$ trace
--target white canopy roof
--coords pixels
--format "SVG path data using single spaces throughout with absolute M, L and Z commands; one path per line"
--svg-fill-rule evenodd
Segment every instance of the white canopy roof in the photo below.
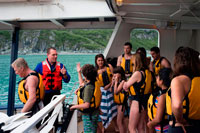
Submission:
M 169 27 L 167 28 L 172 28 L 197 29 L 195 28 L 200 29 L 200 1 L 198 0 L 122 0 L 122 4 L 121 6 L 117 6 L 117 8 L 114 8 L 119 15 L 122 16 L 123 20 L 127 23 L 132 23 L 150 25 L 154 25 L 158 27 L 156 28 L 164 28 Z
M 109 21 L 114 19 L 115 15 L 116 14 L 112 13 L 107 4 L 105 0 L 0 0 L 0 29 L 12 29 L 12 26 L 18 26 L 22 29 L 57 29 L 61 29 L 73 27 L 82 28 L 86 27 L 89 25 L 94 28 L 99 26 L 95 22 L 97 22 L 100 24 L 105 21 Z M 82 22 L 82 24 L 78 23 L 73 24 L 72 21 L 78 22 Z M 91 23 L 87 22 L 94 22 L 94 27 Z M 105 28 L 108 27 L 104 23 Z M 108 25 L 109 27 L 109 22 Z
M 158 28 L 171 28 L 194 29 L 200 29 L 200 0 L 119 0 L 123 2 L 117 5 L 115 0 L 0 0 L 0 29 L 11 29 L 15 26 L 17 26 L 21 29 L 55 29 L 78 28 L 113 28 L 115 24 L 117 19 L 121 19 L 125 21 L 123 22 L 130 23 L 148 25 L 152 25 Z

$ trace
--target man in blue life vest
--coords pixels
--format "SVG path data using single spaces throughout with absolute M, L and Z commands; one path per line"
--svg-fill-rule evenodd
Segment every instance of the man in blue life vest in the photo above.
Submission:
M 171 68 L 171 64 L 170 63 L 167 59 L 168 58 L 162 57 L 160 55 L 160 49 L 157 47 L 153 47 L 150 49 L 150 53 L 153 58 L 153 60 L 154 61 L 150 62 L 150 66 L 149 67 L 150 71 L 154 72 L 154 75 L 157 76 L 159 72 L 160 69 L 163 68 Z
M 124 69 L 126 77 L 128 78 L 132 75 L 133 69 L 133 65 L 135 64 L 133 64 L 131 51 L 132 49 L 132 44 L 130 42 L 126 42 L 124 45 L 124 54 L 120 55 L 118 58 L 117 62 L 117 66 L 120 66 Z
M 44 85 L 45 86 L 45 90 L 44 105 L 46 106 L 51 100 L 54 95 L 60 95 L 60 91 L 62 88 L 62 80 L 66 83 L 68 83 L 70 80 L 70 76 L 68 73 L 66 68 L 62 63 L 58 62 L 57 61 L 57 57 L 58 55 L 56 49 L 53 47 L 51 47 L 47 49 L 47 58 L 46 60 L 41 62 L 36 66 L 35 71 L 39 72 L 42 76 Z
M 44 97 L 44 88 L 42 78 L 42 76 L 38 73 L 30 69 L 26 61 L 22 58 L 19 58 L 15 60 L 11 65 L 13 68 L 16 74 L 23 78 L 19 83 L 18 89 L 19 99 L 24 103 L 24 107 L 22 108 L 21 112 L 27 112 L 32 111 L 31 114 L 32 115 L 36 113 L 38 111 L 43 107 L 43 103 L 42 101 Z

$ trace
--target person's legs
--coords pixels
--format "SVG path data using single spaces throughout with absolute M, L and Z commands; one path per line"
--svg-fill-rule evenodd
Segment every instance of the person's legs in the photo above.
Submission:
M 147 126 L 144 125 L 145 121 L 145 117 L 146 113 L 143 109 L 140 114 L 140 116 L 138 126 L 138 132 L 140 133 L 144 133 L 145 131 L 145 127 Z
M 98 122 L 97 127 L 97 133 L 102 133 L 102 127 L 103 129 L 102 124 L 99 124 L 102 122 Z
M 124 117 L 124 112 L 125 108 L 122 112 L 122 105 L 118 105 L 117 109 L 118 107 L 117 120 L 117 124 L 119 128 L 120 133 L 125 133 L 125 129 L 123 121 Z
M 53 95 L 52 93 L 45 93 L 45 95 L 43 101 L 45 107 L 48 103 L 50 103 L 51 99 Z
M 144 124 L 145 130 L 146 131 L 144 132 L 149 133 L 149 129 L 147 125 L 148 121 L 148 118 L 147 109 L 144 110 L 145 116 Z
M 92 130 L 96 132 L 95 133 L 97 132 L 98 122 L 98 120 L 99 114 L 94 114 L 96 115 L 92 115 L 92 124 L 93 124 L 92 128 L 93 126 Z
M 97 126 L 98 118 L 98 114 L 92 115 L 92 117 L 89 116 L 91 115 L 84 115 L 83 113 L 82 117 L 83 123 L 84 133 L 96 133 L 97 131 Z
M 56 91 L 58 92 L 49 93 L 45 93 L 44 99 L 43 100 L 44 106 L 48 105 L 51 101 L 51 100 L 54 95 L 60 95 L 60 91 Z M 57 118 L 54 124 L 55 128 L 56 126 L 55 130 L 56 132 L 58 125 L 58 118 Z M 53 110 L 49 112 L 48 117 L 45 118 L 45 121 L 52 115 L 53 111 Z
M 118 132 L 119 130 L 119 128 L 117 122 L 117 117 L 116 115 L 113 119 L 113 121 L 115 132 Z
M 139 106 L 139 105 L 138 101 L 133 100 L 131 103 L 130 111 L 129 122 L 129 129 L 130 133 L 136 133 L 137 131 L 138 124 L 140 119 Z

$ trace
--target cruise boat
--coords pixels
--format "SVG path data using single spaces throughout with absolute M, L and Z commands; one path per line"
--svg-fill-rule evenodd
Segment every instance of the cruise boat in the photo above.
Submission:
M 104 28 L 114 29 L 103 55 L 107 58 L 111 57 L 111 58 L 119 56 L 123 51 L 121 45 L 130 40 L 130 34 L 133 29 L 153 29 L 158 31 L 159 35 L 159 45 L 162 55 L 167 57 L 171 62 L 176 49 L 180 46 L 188 46 L 199 51 L 200 51 L 200 27 L 200 0 L 0 0 L 0 30 L 13 30 L 11 60 L 12 63 L 17 57 L 19 36 L 19 30 L 63 29 L 61 30 L 70 29 L 106 29 Z M 40 130 L 33 129 L 37 123 L 45 116 L 44 110 L 56 110 L 55 106 L 57 101 L 59 108 L 63 107 L 62 102 L 65 96 L 61 96 L 56 98 L 51 104 L 47 106 L 32 117 L 25 121 L 12 131 L 15 132 L 30 132 L 28 131 L 42 132 L 51 131 L 54 127 L 50 120 L 46 123 L 51 123 L 51 126 L 46 125 Z M 14 113 L 14 100 L 16 77 L 12 68 L 11 67 L 10 72 L 8 107 L 7 112 L 8 116 L 12 116 Z M 77 122 L 77 112 L 75 112 L 71 120 Z M 56 119 L 59 115 L 54 115 L 50 119 Z M 78 132 L 77 128 L 67 132 Z M 76 127 L 76 125 L 71 127 Z

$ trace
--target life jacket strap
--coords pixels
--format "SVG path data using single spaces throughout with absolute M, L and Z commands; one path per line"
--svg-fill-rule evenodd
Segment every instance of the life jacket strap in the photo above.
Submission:
M 109 83 L 109 79 L 107 71 L 105 71 L 102 73 L 102 77 L 104 86 L 108 85 Z

